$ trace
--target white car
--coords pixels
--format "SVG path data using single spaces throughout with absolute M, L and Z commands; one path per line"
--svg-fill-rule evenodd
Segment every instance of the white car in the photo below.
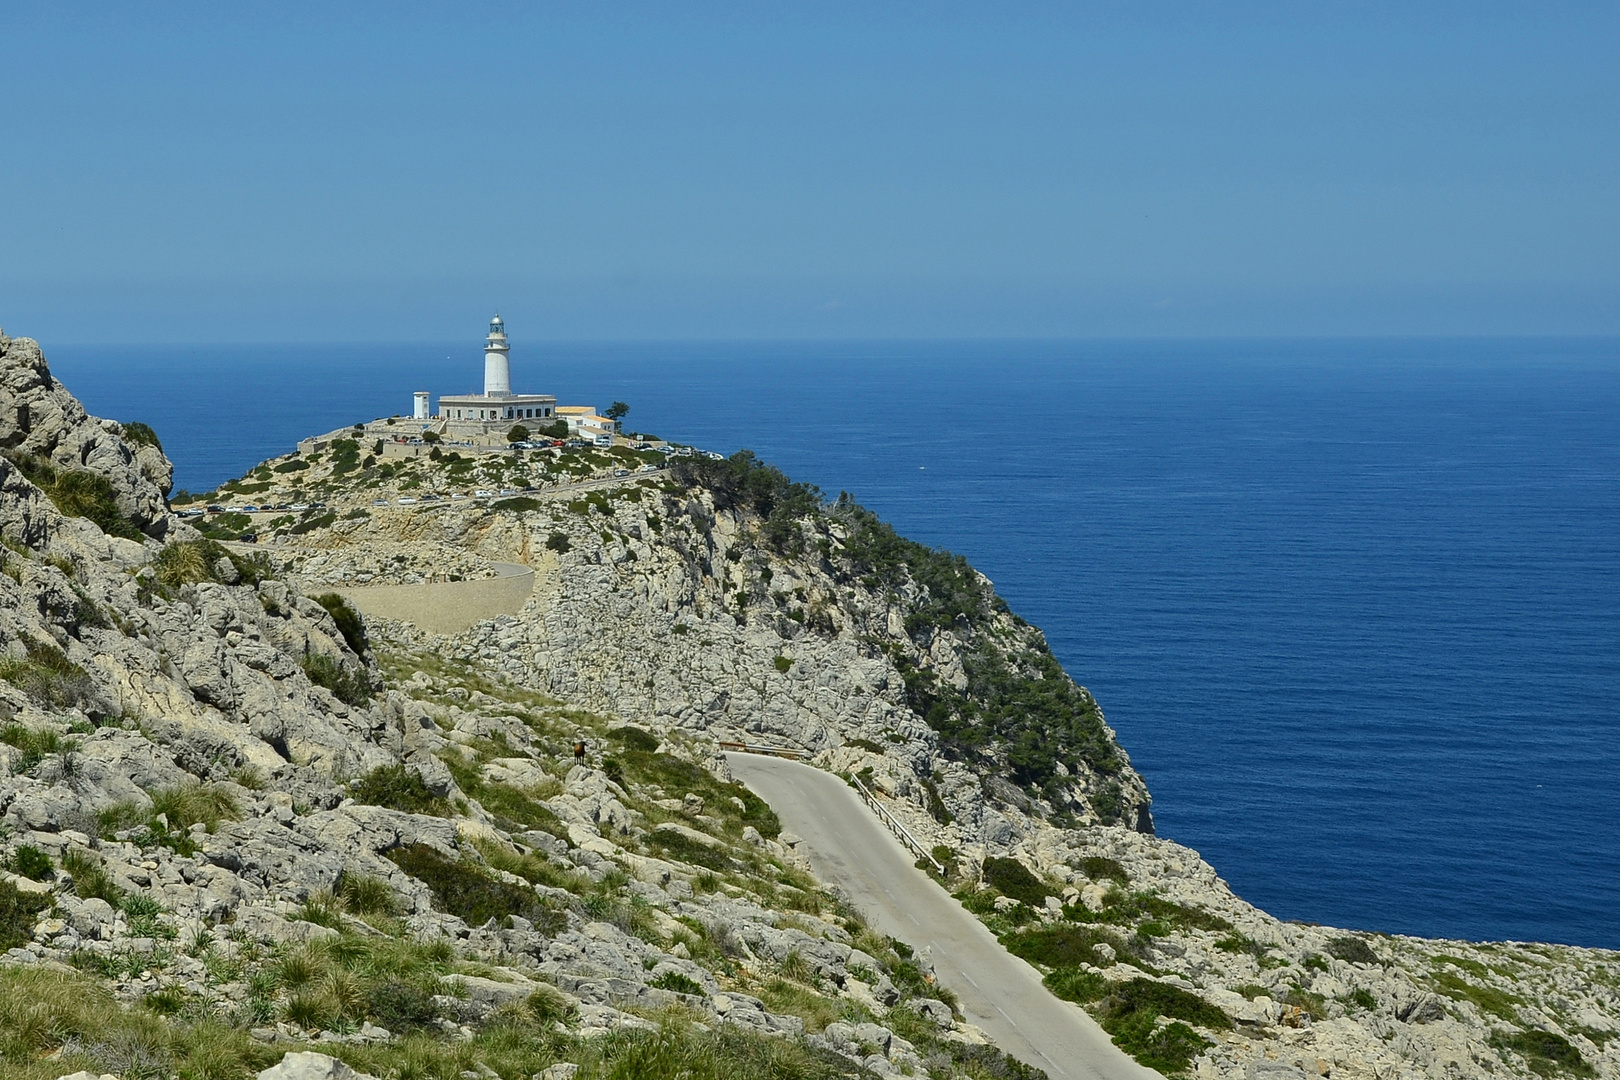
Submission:
M 397 503 L 403 505 L 415 504 L 418 501 L 412 497 L 402 497 L 397 499 Z
M 479 489 L 474 492 L 474 497 L 479 498 L 487 498 L 494 497 L 494 492 L 483 489 Z

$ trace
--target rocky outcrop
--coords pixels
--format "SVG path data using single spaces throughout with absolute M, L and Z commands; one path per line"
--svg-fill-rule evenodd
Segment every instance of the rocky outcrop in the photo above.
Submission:
M 27 338 L 9 338 L 0 330 L 0 446 L 12 453 L 36 456 L 61 469 L 87 471 L 108 480 L 119 511 L 141 531 L 162 538 L 171 520 L 165 498 L 172 486 L 172 467 L 158 446 L 125 439 L 122 424 L 90 417 L 76 398 L 53 377 L 37 342 Z
M 905 956 L 809 877 L 795 838 L 726 773 L 720 739 L 793 743 L 824 768 L 860 777 L 947 867 L 946 885 L 1065 995 L 1090 1004 L 1133 1053 L 1212 1078 L 1620 1075 L 1620 956 L 1559 946 L 1420 941 L 1281 922 L 1241 901 L 1196 853 L 1150 835 L 1149 793 L 1088 695 L 966 564 L 901 541 L 853 505 L 825 505 L 746 461 L 733 473 L 631 472 L 641 458 L 539 455 L 474 463 L 417 458 L 386 472 L 337 455 L 255 470 L 253 484 L 290 483 L 326 503 L 266 525 L 263 545 L 219 547 L 165 511 L 169 467 L 156 446 L 91 417 L 51 377 L 33 342 L 0 338 L 0 520 L 0 924 L 7 941 L 0 991 L 86 971 L 144 1013 L 219 1017 L 242 1038 L 291 1052 L 264 1076 L 338 1076 L 347 1066 L 311 1046 L 374 1055 L 376 1076 L 405 1070 L 404 1030 L 463 1047 L 430 1069 L 508 1075 L 483 1063 L 505 1024 L 548 1033 L 544 1059 L 523 1073 L 558 1080 L 676 1015 L 890 1076 L 1016 1075 L 954 1012 L 922 959 Z M 524 609 L 447 638 L 381 619 L 366 627 L 324 593 L 334 584 L 486 577 L 492 559 L 532 565 L 536 589 Z M 94 1074 L 163 1072 L 116 1040 L 75 1037 L 31 1048 Z M 506 498 L 397 502 L 453 483 L 508 488 Z M 111 491 L 116 520 L 82 494 Z M 105 483 L 57 485 L 63 470 Z
M 14 1011 L 0 1005 L 5 1040 L 56 1039 L 36 1049 L 101 1072 L 166 1075 L 170 1042 L 148 1045 L 157 1013 L 219 1018 L 240 1037 L 293 1050 L 264 1076 L 356 1075 L 308 1046 L 327 1042 L 411 1055 L 400 1035 L 426 1031 L 451 1045 L 516 1022 L 535 1026 L 553 1058 L 575 1052 L 607 1032 L 668 1031 L 644 1016 L 676 1010 L 708 1027 L 793 1042 L 802 1054 L 864 1055 L 866 1047 L 805 1044 L 803 1015 L 847 1009 L 872 1022 L 925 1012 L 942 1042 L 926 1067 L 921 1046 L 884 1029 L 882 1071 L 959 1076 L 950 1048 L 984 1042 L 928 990 L 927 972 L 894 952 L 812 881 L 758 799 L 721 777 L 715 740 L 700 733 L 666 738 L 545 695 L 489 666 L 391 640 L 380 657 L 353 611 L 285 576 L 275 560 L 218 546 L 168 514 L 161 497 L 169 465 L 131 447 L 54 383 L 33 342 L 0 338 L 0 383 L 13 395 L 12 458 L 0 458 L 0 919 L 0 996 L 43 986 L 50 1009 L 87 992 L 72 971 L 95 973 L 114 996 L 95 1014 L 13 1030 Z M 147 531 L 113 536 L 52 484 L 71 467 L 118 491 L 118 512 Z M 94 1035 L 91 1026 L 124 1022 L 115 1001 L 148 1003 L 142 1035 Z M 878 993 L 847 967 L 856 941 L 882 983 Z M 566 1057 L 541 1074 L 572 1075 Z M 146 1039 L 136 1061 L 127 1039 Z

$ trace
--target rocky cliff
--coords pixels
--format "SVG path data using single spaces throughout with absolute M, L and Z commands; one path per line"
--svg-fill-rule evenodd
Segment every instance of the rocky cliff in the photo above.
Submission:
M 267 462 L 212 497 L 284 506 L 268 514 L 207 516 L 198 533 L 163 506 L 169 467 L 149 430 L 87 418 L 28 341 L 0 338 L 0 424 L 14 418 L 0 470 L 0 625 L 5 882 L 0 882 L 0 1034 L 6 1069 L 47 1078 L 81 1067 L 125 1076 L 240 1075 L 314 1044 L 375 1075 L 601 1076 L 662 1055 L 732 1074 L 1026 1076 L 958 1018 L 922 960 L 873 932 L 812 878 L 767 806 L 727 777 L 717 741 L 737 738 L 802 746 L 820 766 L 867 780 L 947 866 L 943 882 L 1062 995 L 1090 1007 L 1124 1048 L 1163 1071 L 1214 1077 L 1620 1075 L 1620 958 L 1597 949 L 1420 941 L 1282 923 L 1240 901 L 1195 853 L 1152 836 L 1148 793 L 1090 697 L 965 561 L 906 541 L 847 498 L 829 500 L 743 454 L 724 462 L 623 449 L 386 459 L 376 424 L 315 453 Z M 535 590 L 523 609 L 450 636 L 356 614 L 370 586 L 482 576 L 495 560 L 533 566 Z M 251 521 L 258 544 L 219 543 Z

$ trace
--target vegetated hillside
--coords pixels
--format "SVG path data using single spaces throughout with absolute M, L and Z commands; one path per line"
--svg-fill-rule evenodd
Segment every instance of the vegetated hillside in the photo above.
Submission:
M 84 1069 L 126 1077 L 245 1077 L 296 1050 L 316 1048 L 375 1076 L 532 1077 L 647 1075 L 855 1077 L 899 1070 L 938 1077 L 1033 1077 L 959 1022 L 922 961 L 870 929 L 811 878 L 768 807 L 727 777 L 712 738 L 625 722 L 513 683 L 485 664 L 411 649 L 369 627 L 338 594 L 295 587 L 272 557 L 229 550 L 140 498 L 156 448 L 75 410 L 30 341 L 0 337 L 0 384 L 62 404 L 45 432 L 38 412 L 0 466 L 0 794 L 0 1074 L 49 1078 Z M 0 415 L 17 415 L 18 398 L 0 390 Z M 82 472 L 109 485 L 59 479 Z
M 534 564 L 540 577 L 534 614 L 486 627 L 500 644 L 484 657 L 518 679 L 592 706 L 699 731 L 778 738 L 818 751 L 875 747 L 874 769 L 896 768 L 904 794 L 960 822 L 964 840 L 1004 839 L 1031 815 L 1057 823 L 1120 823 L 1150 831 L 1149 795 L 1089 693 L 1064 674 L 1038 630 L 1018 619 L 964 559 L 907 540 L 846 497 L 830 502 L 744 453 L 727 460 L 674 457 L 619 446 L 608 452 L 554 450 L 352 463 L 331 453 L 267 463 L 249 475 L 273 478 L 297 461 L 296 485 L 255 479 L 239 498 L 322 500 L 299 516 L 256 515 L 259 536 L 312 589 L 475 577 L 479 558 Z M 508 491 L 490 500 L 452 499 L 477 489 Z
M 1620 957 L 1597 949 L 1424 941 L 1281 922 L 1239 900 L 1194 852 L 1131 828 L 1147 795 L 1083 691 L 1055 673 L 1042 644 L 960 560 L 909 544 L 843 498 L 829 503 L 746 457 L 637 474 L 652 458 L 628 449 L 369 462 L 345 446 L 268 463 L 214 497 L 328 504 L 249 517 L 265 543 L 226 547 L 120 496 L 165 469 L 135 428 L 81 417 L 14 449 L 106 480 L 112 492 L 0 460 L 0 712 L 1 856 L 0 1050 L 6 1075 L 242 1076 L 293 1049 L 315 1046 L 377 1076 L 563 1077 L 650 1074 L 1028 1076 L 959 1023 L 921 956 L 875 934 L 815 882 L 767 807 L 727 778 L 715 741 L 738 736 L 802 744 L 821 766 L 865 779 L 947 867 L 943 882 L 1062 997 L 1083 1003 L 1126 1050 L 1163 1071 L 1216 1078 L 1620 1075 Z M 493 558 L 529 562 L 537 578 L 528 607 L 449 637 L 355 614 L 355 585 L 479 577 Z M 0 383 L 63 399 L 31 342 L 0 339 Z M 472 487 L 536 487 L 487 500 L 424 498 Z M 100 447 L 95 470 L 60 447 Z M 1030 715 L 1044 716 L 1058 736 L 1045 749 Z
M 1121 753 L 1110 775 L 1111 740 L 1098 746 L 1089 696 L 1052 672 L 1038 635 L 999 607 L 989 586 L 958 559 L 908 543 L 846 499 L 827 501 L 744 455 L 725 462 L 675 458 L 667 471 L 615 477 L 643 460 L 622 447 L 612 455 L 520 454 L 467 464 L 452 475 L 432 461 L 354 473 L 329 489 L 337 522 L 284 540 L 273 549 L 311 589 L 421 579 L 424 568 L 478 557 L 529 562 L 537 572 L 530 606 L 448 638 L 390 625 L 399 639 L 599 710 L 640 717 L 656 730 L 797 744 L 814 752 L 817 765 L 864 778 L 948 868 L 943 884 L 1045 975 L 1054 993 L 1084 1004 L 1127 1051 L 1164 1072 L 1226 1077 L 1619 1075 L 1616 954 L 1557 946 L 1490 945 L 1397 938 L 1282 922 L 1238 899 L 1196 853 L 1128 827 L 1147 798 Z M 399 505 L 399 484 L 418 492 L 492 486 L 499 480 L 539 490 L 492 500 Z M 1109 784 L 1118 783 L 1125 812 L 1110 826 Z M 1047 726 L 1060 737 L 1041 746 Z

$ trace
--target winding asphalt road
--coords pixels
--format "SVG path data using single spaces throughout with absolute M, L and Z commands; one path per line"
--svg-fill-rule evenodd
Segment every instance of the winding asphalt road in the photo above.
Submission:
M 1046 1072 L 1054 1080 L 1162 1080 L 1161 1075 L 1138 1064 L 1116 1047 L 1089 1014 L 1047 992 L 1036 969 L 1007 952 L 975 917 L 915 867 L 915 859 L 839 777 L 797 762 L 746 753 L 727 753 L 732 774 L 772 806 L 786 830 L 802 836 L 816 875 L 840 886 L 878 931 L 907 943 L 932 962 L 938 981 L 956 993 L 967 1019 L 984 1030 L 1001 1050 Z

